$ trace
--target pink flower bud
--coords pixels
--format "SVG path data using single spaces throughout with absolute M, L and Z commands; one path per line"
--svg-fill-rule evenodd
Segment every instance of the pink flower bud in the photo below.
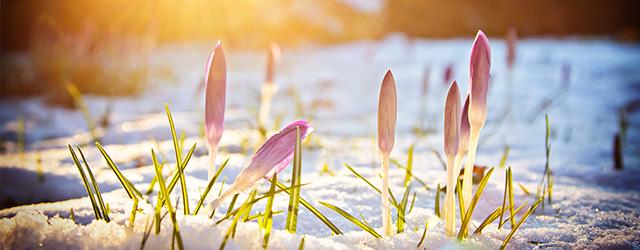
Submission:
M 490 69 L 490 48 L 488 39 L 482 31 L 479 31 L 474 42 L 471 52 L 470 65 L 470 98 L 469 117 L 470 123 L 479 128 L 483 127 L 487 114 L 487 97 L 489 85 Z
M 273 43 L 272 43 L 268 49 L 267 54 L 266 80 L 265 83 L 268 84 L 273 84 L 275 79 L 275 66 L 279 60 L 280 58 L 280 49 L 277 44 Z
M 279 173 L 288 166 L 294 155 L 296 139 L 296 127 L 300 128 L 300 138 L 302 140 L 314 130 L 307 121 L 300 120 L 291 123 L 269 138 L 256 152 L 252 157 L 248 165 L 242 169 L 229 188 L 218 198 L 210 203 L 214 209 L 227 197 L 243 191 L 254 186 L 257 182 L 263 178 L 271 178 L 274 173 Z
M 467 153 L 470 131 L 470 125 L 468 116 L 469 102 L 470 98 L 470 94 L 467 94 L 467 96 L 462 110 L 461 121 L 460 120 L 459 143 L 458 154 L 462 154 L 463 155 Z
M 394 146 L 394 144 L 397 111 L 397 100 L 395 82 L 391 70 L 388 70 L 385 75 L 382 82 L 379 98 L 378 109 L 378 149 L 384 154 L 389 154 Z
M 450 87 L 446 98 L 444 114 L 444 150 L 446 155 L 450 156 L 454 156 L 457 154 L 459 145 L 460 113 L 460 104 L 459 89 L 456 81 L 453 81 Z
M 223 132 L 225 107 L 226 75 L 226 64 L 224 51 L 219 41 L 210 56 L 207 65 L 207 71 L 205 79 L 205 133 L 212 161 L 214 161 L 218 145 Z

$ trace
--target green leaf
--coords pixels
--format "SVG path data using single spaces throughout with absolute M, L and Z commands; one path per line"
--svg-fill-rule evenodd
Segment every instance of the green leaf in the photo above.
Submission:
M 169 193 L 165 185 L 164 179 L 161 172 L 158 161 L 155 153 L 152 148 L 151 152 L 153 164 L 160 189 L 166 201 L 170 201 Z M 166 202 L 166 206 L 173 224 L 175 236 L 177 240 L 179 249 L 181 250 L 184 249 L 182 239 L 179 228 L 179 225 L 177 221 L 175 212 L 171 203 L 172 202 Z
M 165 108 L 169 122 L 174 148 L 176 160 L 176 167 L 179 172 L 181 185 L 183 205 L 183 210 L 185 215 L 191 214 L 190 213 L 186 180 L 184 173 L 181 166 L 182 166 L 181 161 L 182 163 L 181 155 L 182 151 L 181 150 L 180 144 L 176 135 L 176 131 L 171 113 L 169 107 L 169 105 L 165 102 Z
M 275 195 L 276 186 L 277 178 L 277 173 L 274 173 L 269 190 L 267 203 L 265 209 L 265 214 L 263 217 L 263 221 L 262 226 L 265 231 L 263 239 L 263 248 L 267 250 L 269 238 L 271 233 L 273 221 L 272 216 L 272 210 L 273 202 Z
M 330 220 L 303 198 L 301 196 L 300 199 L 300 203 L 305 207 L 315 216 L 319 219 L 335 234 L 342 234 L 342 233 Z M 291 196 L 291 192 L 287 190 L 287 188 L 284 184 L 280 183 L 276 183 L 277 186 L 282 190 L 286 192 Z
M 193 213 L 195 215 L 197 215 L 200 209 L 203 205 L 206 198 L 212 187 L 215 183 L 222 171 L 226 166 L 228 164 L 229 158 L 227 158 L 223 163 L 217 170 L 213 177 L 212 178 L 209 182 L 196 207 Z
M 70 144 L 69 146 L 68 144 L 68 148 L 72 156 L 74 163 L 75 163 L 80 174 L 88 196 L 89 196 L 94 211 L 95 219 L 99 221 L 102 217 L 95 199 L 92 192 L 86 176 L 74 151 Z
M 533 213 L 538 206 L 542 201 L 543 200 L 538 200 L 533 204 L 518 222 L 505 239 L 502 244 L 500 248 L 500 250 L 501 250 L 505 249 L 507 245 L 515 233 L 516 231 L 528 217 L 532 213 Z
M 110 222 L 110 219 L 106 210 L 101 193 L 97 182 L 89 166 L 84 155 L 79 146 L 76 146 L 77 149 L 80 155 L 87 170 L 87 172 L 89 176 L 92 183 L 95 194 L 97 196 L 98 204 L 100 205 L 100 209 L 102 212 L 102 217 L 106 222 Z
M 486 226 L 490 224 L 494 221 L 501 215 L 502 211 L 502 207 L 498 207 L 498 208 L 494 210 L 491 214 L 484 219 L 482 223 L 478 226 L 474 232 L 474 234 L 479 235 Z
M 322 202 L 319 203 L 333 210 L 355 225 L 377 238 L 383 237 L 379 234 L 372 228 L 368 226 L 364 223 L 360 221 L 356 218 L 340 208 L 328 203 L 320 201 Z
M 461 225 L 460 230 L 458 234 L 458 239 L 461 240 L 467 237 L 467 229 L 471 220 L 472 215 L 475 208 L 489 179 L 494 169 L 493 166 L 485 175 L 481 181 L 472 199 L 468 209 L 465 213 L 465 215 Z
M 298 188 L 292 189 L 289 201 L 288 211 L 285 228 L 292 233 L 296 232 L 297 219 L 299 204 L 300 194 L 301 172 L 301 150 L 302 152 L 301 146 L 300 131 L 299 127 L 296 127 L 296 140 L 294 154 L 291 187 L 298 186 Z
M 420 248 L 420 247 L 423 243 L 426 236 L 426 235 L 428 228 L 428 219 L 425 223 L 425 227 L 420 240 L 416 247 L 419 248 Z

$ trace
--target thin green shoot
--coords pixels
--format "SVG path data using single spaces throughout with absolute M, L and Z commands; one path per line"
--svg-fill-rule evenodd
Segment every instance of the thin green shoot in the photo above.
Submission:
M 44 183 L 45 177 L 43 167 L 42 153 L 39 150 L 36 155 L 36 170 L 38 182 L 42 183 L 43 181 Z
M 465 215 L 464 201 L 462 193 L 462 179 L 458 179 L 457 184 L 455 189 L 456 191 L 459 207 L 460 217 L 462 221 Z
M 154 223 L 153 222 L 151 219 L 147 219 L 146 224 L 145 222 L 144 232 L 143 232 L 141 244 L 139 249 L 142 250 L 143 250 L 146 243 L 151 232 L 151 228 L 152 228 Z
M 249 203 L 245 209 L 245 211 L 243 217 L 243 222 L 245 222 L 249 220 L 250 214 L 254 203 Z M 254 200 L 257 193 L 257 189 L 254 187 L 250 193 L 248 199 L 246 200 L 251 201 L 253 201 L 253 198 Z
M 402 169 L 403 169 L 409 173 L 413 179 L 419 182 L 426 190 L 430 190 L 429 186 L 426 183 L 426 182 L 413 174 L 412 171 L 407 171 L 407 167 L 404 166 L 394 159 L 390 159 L 390 162 Z
M 525 202 L 516 209 L 515 208 L 514 215 L 514 216 L 518 214 L 522 208 L 524 208 L 527 204 L 528 206 L 528 202 Z M 507 223 L 506 222 L 511 219 L 511 217 L 507 218 L 503 223 Z
M 299 196 L 299 202 L 305 207 L 315 216 L 323 222 L 333 233 L 337 235 L 342 234 L 342 232 L 325 216 L 318 210 L 303 198 Z M 291 195 L 291 193 L 284 184 L 278 182 L 278 183 L 275 184 L 282 190 L 290 195 Z
M 465 211 L 465 215 L 461 225 L 460 230 L 458 234 L 458 239 L 461 240 L 467 237 L 468 229 L 471 218 L 475 208 L 490 177 L 494 169 L 493 166 L 485 175 L 481 181 L 470 203 L 469 208 Z
M 303 236 L 298 247 L 298 250 L 304 250 L 305 238 L 305 236 Z
M 300 190 L 299 186 L 301 182 L 301 172 L 302 164 L 301 160 L 302 152 L 302 145 L 300 137 L 300 131 L 299 127 L 296 127 L 296 138 L 294 154 L 291 187 L 298 186 L 298 188 L 292 189 L 289 201 L 288 210 L 285 227 L 288 232 L 294 233 L 296 232 L 297 220 L 299 204 L 300 194 Z
M 273 203 L 276 191 L 277 173 L 274 173 L 271 183 L 268 195 L 267 203 L 265 209 L 265 213 L 263 217 L 262 227 L 264 231 L 263 244 L 263 248 L 267 250 L 270 235 L 271 233 L 273 221 L 273 216 L 272 211 Z
M 406 187 L 408 186 L 412 176 L 411 172 L 412 172 L 413 159 L 414 145 L 412 144 L 409 148 L 407 154 L 407 160 L 405 177 L 403 185 Z
M 239 213 L 241 209 L 245 209 L 247 206 L 252 205 L 258 202 L 263 199 L 268 198 L 269 198 L 269 194 L 266 194 L 256 198 L 251 197 L 251 196 L 249 197 L 253 199 L 246 199 L 248 200 L 242 204 L 244 204 L 248 205 L 244 207 L 240 207 L 234 210 L 233 210 L 227 214 L 215 223 L 215 224 L 219 224 L 225 220 L 230 218 L 234 216 Z M 289 192 L 291 188 L 288 188 L 284 190 L 277 190 L 276 193 L 277 194 L 281 192 Z M 275 185 L 280 185 L 280 182 Z
M 328 163 L 324 163 L 320 171 L 320 173 L 327 174 L 330 176 L 335 176 L 335 174 L 329 167 Z
M 442 156 L 438 150 L 431 148 L 433 149 L 430 149 L 431 151 L 436 157 L 439 162 L 445 171 L 446 169 L 446 164 Z
M 134 204 L 131 210 L 130 217 L 129 221 L 132 226 L 134 225 L 135 217 L 137 212 L 138 200 L 138 195 L 142 197 L 140 192 L 128 181 L 120 171 L 117 166 L 106 152 L 100 143 L 96 141 L 96 145 L 103 156 L 107 162 L 109 166 L 114 172 L 130 198 L 133 199 Z
M 362 215 L 361 211 L 358 211 L 359 215 L 362 220 L 362 222 L 366 224 L 367 226 L 371 227 L 371 225 L 367 222 L 366 218 Z
M 518 184 L 520 188 L 524 193 L 524 194 L 529 195 L 531 195 L 531 193 L 522 183 L 518 182 Z
M 435 206 L 434 211 L 435 209 L 435 215 L 440 218 L 442 218 L 440 211 L 440 194 L 441 190 L 440 183 L 438 183 L 437 186 L 435 198 Z
M 236 202 L 239 195 L 240 194 L 236 194 L 233 196 L 228 208 L 227 207 L 226 215 L 230 215 L 231 211 L 233 211 L 233 210 L 235 203 Z
M 321 204 L 333 210 L 355 225 L 372 235 L 376 238 L 380 238 L 383 237 L 379 234 L 372 228 L 366 224 L 362 222 L 347 212 L 338 207 L 328 203 L 320 201 L 320 205 Z
M 81 157 L 86 169 L 92 183 L 93 189 L 98 201 L 99 207 L 102 213 L 102 217 L 106 222 L 110 222 L 110 219 L 107 212 L 106 213 L 106 208 L 97 182 L 88 164 L 84 155 L 79 146 L 76 146 L 77 149 Z
M 169 105 L 165 102 L 165 108 L 166 112 L 169 122 L 174 147 L 176 162 L 176 167 L 179 172 L 181 185 L 183 205 L 183 211 L 185 215 L 191 214 L 190 213 L 188 198 L 188 195 L 186 182 L 186 178 L 181 166 L 182 166 L 181 161 L 182 163 L 181 155 L 182 151 L 181 148 L 181 144 L 184 140 L 179 141 L 176 135 L 176 131 L 173 119 L 170 110 Z
M 552 191 L 551 193 L 553 182 L 552 176 L 552 172 L 550 168 L 550 158 L 551 146 L 549 141 L 550 137 L 550 128 L 548 115 L 545 115 L 545 123 L 546 127 L 545 140 L 545 157 L 546 155 L 545 170 L 542 179 L 538 186 L 536 195 L 537 199 L 542 199 L 542 207 L 544 210 L 544 198 L 548 193 L 548 202 L 551 203 L 552 199 Z M 545 193 L 545 187 L 543 187 L 546 179 L 547 184 Z
M 503 169 L 506 164 L 506 162 L 508 158 L 510 150 L 510 146 L 509 145 L 505 145 L 505 146 L 501 159 L 499 163 L 499 167 Z
M 505 183 L 504 188 L 502 205 L 501 207 L 506 209 L 507 207 L 507 199 L 509 199 L 511 197 L 506 195 L 508 195 L 509 178 L 510 178 L 508 174 L 509 170 L 509 169 L 506 170 L 505 179 Z M 503 218 L 504 212 L 501 212 L 499 218 L 498 229 L 502 229 L 501 228 L 503 224 Z
M 420 240 L 416 247 L 417 248 L 421 248 L 419 247 L 423 244 L 426 237 L 426 235 L 428 228 L 428 220 L 426 220 L 425 223 L 425 227 L 424 229 Z
M 236 227 L 239 220 L 241 216 L 235 216 L 225 235 L 221 244 L 219 248 L 220 250 L 224 249 L 227 243 L 229 238 L 235 236 Z M 243 214 L 247 203 L 254 202 L 248 199 L 238 208 L 238 213 L 235 214 Z
M 226 182 L 226 176 L 224 176 L 222 181 L 220 187 L 217 197 L 220 197 L 221 193 L 222 195 L 223 188 Z M 211 214 L 209 216 L 210 219 L 212 219 L 215 213 L 216 209 L 213 209 L 211 212 Z
M 473 234 L 475 235 L 479 235 L 481 234 L 483 229 L 494 221 L 501 215 L 503 211 L 501 206 L 497 207 L 492 213 L 487 216 L 483 221 L 476 229 Z
M 416 192 L 413 192 L 413 194 L 412 198 L 411 203 L 408 214 L 410 214 L 411 213 L 414 206 L 415 201 L 416 197 Z
M 500 248 L 500 250 L 501 250 L 505 249 L 507 245 L 515 233 L 516 231 L 523 223 L 535 210 L 542 201 L 543 200 L 538 200 L 532 205 L 517 223 L 515 226 L 507 236 L 503 242 Z
M 222 171 L 226 166 L 228 164 L 229 158 L 227 158 L 217 170 L 213 177 L 212 178 L 209 182 L 196 207 L 193 213 L 196 216 L 203 205 L 206 198 L 208 194 L 218 178 Z
M 514 214 L 514 202 L 513 183 L 512 170 L 510 166 L 507 170 L 508 184 L 509 207 L 510 215 L 511 228 L 515 227 Z
M 411 191 L 410 188 L 411 187 L 410 182 L 408 186 L 406 186 L 404 194 L 400 204 L 401 209 L 397 210 L 397 224 L 396 222 L 397 228 L 397 233 L 402 233 L 404 230 L 404 226 L 406 221 L 405 219 L 406 213 L 406 209 L 408 202 L 408 198 Z
M 74 209 L 72 208 L 70 208 L 70 219 L 75 223 L 76 223 Z
M 345 163 L 344 165 L 357 177 L 362 180 L 377 192 L 381 195 L 381 191 L 369 181 L 357 172 L 349 165 Z M 397 201 L 391 190 L 389 189 L 390 202 L 396 209 L 401 210 L 400 204 Z
M 243 218 L 243 222 L 245 222 L 255 220 L 261 220 L 264 215 L 264 213 L 259 213 L 251 215 L 250 215 L 245 218 Z M 272 215 L 275 215 L 284 213 L 284 211 L 282 210 L 277 210 L 272 212 Z M 248 214 L 246 210 L 249 208 L 245 209 L 245 215 Z M 253 202 L 252 204 L 254 204 Z
M 169 193 L 165 185 L 164 178 L 163 178 L 155 152 L 154 152 L 152 148 L 151 153 L 155 171 L 159 186 L 162 193 L 166 200 L 170 200 Z M 183 250 L 184 248 L 179 228 L 179 225 L 177 221 L 175 212 L 171 203 L 172 202 L 166 202 L 166 206 L 173 224 L 174 229 L 174 233 L 177 240 L 179 249 Z
M 68 92 L 72 98 L 76 107 L 80 110 L 84 118 L 88 128 L 90 135 L 91 133 L 92 139 L 96 142 L 100 141 L 97 134 L 96 124 L 89 111 L 85 101 L 84 100 L 81 93 L 75 84 L 71 82 L 66 82 L 65 86 Z
M 94 197 L 88 181 L 84 171 L 71 145 L 68 145 L 69 150 L 72 156 L 73 160 L 76 165 L 79 172 L 87 193 L 90 199 L 96 220 L 98 220 L 102 219 L 101 213 L 99 209 L 99 207 Z
M 26 146 L 25 139 L 25 124 L 23 116 L 19 115 L 17 119 L 17 146 L 18 152 L 22 161 L 26 160 L 25 159 L 25 154 L 24 156 Z
M 168 189 L 169 193 L 172 193 L 173 190 L 177 184 L 177 183 L 180 178 L 180 173 L 183 172 L 190 160 L 196 147 L 196 143 L 194 143 L 188 152 L 187 156 L 186 156 L 181 168 L 182 171 L 174 171 L 175 173 L 169 184 Z M 163 200 L 162 205 L 165 204 Z

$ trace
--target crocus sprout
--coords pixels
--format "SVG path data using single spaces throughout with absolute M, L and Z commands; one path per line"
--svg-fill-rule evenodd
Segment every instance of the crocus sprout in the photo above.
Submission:
M 445 85 L 451 82 L 453 78 L 453 67 L 454 67 L 452 63 L 449 63 L 445 69 L 443 76 L 443 84 Z
M 488 39 L 482 31 L 479 31 L 473 44 L 470 61 L 470 94 L 468 111 L 468 115 L 470 127 L 468 152 L 463 179 L 462 195 L 465 208 L 468 208 L 472 195 L 472 174 L 475 161 L 477 147 L 480 132 L 484 125 L 487 115 L 487 95 L 489 86 L 490 68 L 490 48 Z
M 512 69 L 516 59 L 516 47 L 518 38 L 517 35 L 517 31 L 515 27 L 508 28 L 506 41 L 507 43 L 507 65 L 509 70 L 511 70 Z
M 446 99 L 444 113 L 444 151 L 447 158 L 447 180 L 445 202 L 445 230 L 448 236 L 454 236 L 456 211 L 455 210 L 455 200 L 454 195 L 458 173 L 456 172 L 457 168 L 455 163 L 455 159 L 458 153 L 459 147 L 460 113 L 460 104 L 459 89 L 457 84 L 454 80 L 449 89 Z
M 468 114 L 469 113 L 469 109 L 470 93 L 468 93 L 461 112 L 462 112 L 461 117 L 460 123 L 459 138 L 459 144 L 458 151 L 456 157 L 454 161 L 455 168 L 454 173 L 459 173 L 461 165 L 462 160 L 468 151 L 468 145 L 470 130 L 470 126 Z M 472 176 L 473 171 L 469 172 L 465 171 L 464 175 Z M 466 178 L 471 178 L 470 176 Z
M 217 198 L 210 203 L 211 209 L 215 209 L 227 198 L 244 191 L 254 186 L 257 182 L 263 178 L 271 178 L 275 173 L 279 173 L 288 166 L 294 155 L 296 136 L 296 126 L 300 131 L 300 139 L 302 140 L 314 130 L 307 121 L 300 120 L 291 123 L 269 138 L 256 152 L 252 157 L 249 163 L 243 168 L 229 188 L 225 191 Z
M 382 163 L 382 179 L 383 183 L 382 192 L 382 214 L 384 235 L 389 237 L 392 233 L 391 228 L 391 217 L 389 203 L 388 178 L 389 156 L 394 144 L 397 110 L 397 100 L 395 82 L 391 70 L 388 70 L 385 75 L 382 82 L 379 98 L 378 109 L 378 136 L 377 141 Z
M 226 86 L 226 63 L 224 51 L 219 40 L 217 44 L 211 53 L 207 65 L 207 71 L 205 81 L 205 133 L 209 150 L 210 166 L 208 170 L 208 177 L 211 178 L 215 173 L 215 161 L 220 140 L 223 132 L 224 122 Z
M 280 56 L 280 49 L 274 42 L 267 51 L 267 59 L 266 74 L 266 78 L 261 90 L 261 102 L 258 119 L 259 127 L 262 133 L 262 135 L 266 137 L 266 128 L 268 120 L 272 99 L 277 91 L 277 86 L 274 79 L 275 77 L 275 68 L 276 64 L 279 60 Z

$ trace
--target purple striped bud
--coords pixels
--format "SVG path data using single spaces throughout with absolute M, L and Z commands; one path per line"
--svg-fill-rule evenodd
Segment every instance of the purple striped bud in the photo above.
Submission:
M 257 182 L 263 178 L 271 178 L 274 173 L 278 173 L 288 166 L 294 155 L 296 139 L 296 127 L 300 128 L 300 138 L 302 140 L 314 130 L 307 121 L 300 120 L 291 123 L 269 138 L 256 152 L 252 157 L 248 165 L 242 169 L 229 188 L 218 198 L 210 203 L 214 209 L 228 196 L 236 194 L 254 186 Z
M 483 127 L 487 114 L 487 97 L 489 85 L 490 69 L 491 62 L 490 57 L 490 48 L 488 39 L 482 31 L 479 31 L 474 42 L 471 52 L 470 65 L 470 94 L 469 119 L 470 123 L 479 128 Z
M 224 51 L 219 40 L 218 43 L 212 52 L 208 60 L 205 81 L 205 133 L 209 149 L 209 153 L 212 163 L 215 164 L 215 157 L 217 150 L 223 131 L 224 122 L 225 104 L 226 80 L 226 64 Z
M 467 94 L 467 95 L 462 111 L 461 119 L 460 123 L 459 140 L 459 145 L 458 154 L 464 155 L 467 152 L 470 132 L 470 125 L 468 116 L 469 102 L 470 98 L 470 94 Z
M 459 143 L 460 115 L 460 104 L 459 89 L 456 81 L 453 81 L 448 91 L 445 103 L 444 116 L 444 150 L 446 155 L 451 157 L 456 155 L 458 151 Z
M 395 82 L 391 70 L 388 70 L 383 79 L 380 91 L 378 107 L 378 149 L 384 154 L 388 155 L 393 148 L 394 144 L 397 110 L 397 99 Z

